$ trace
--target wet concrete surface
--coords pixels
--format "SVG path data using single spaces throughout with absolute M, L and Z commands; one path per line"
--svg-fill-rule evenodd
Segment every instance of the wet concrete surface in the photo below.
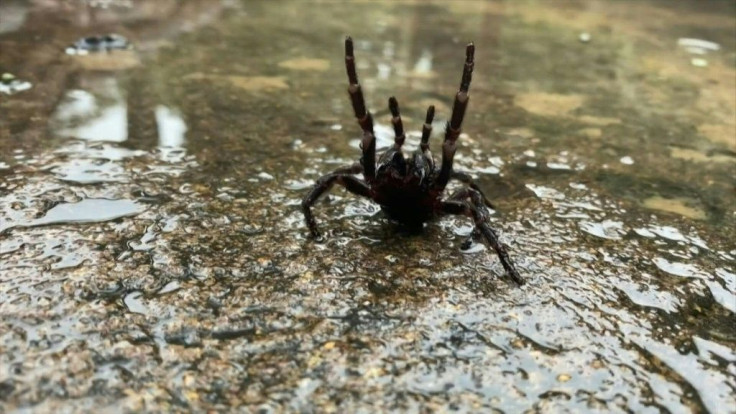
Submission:
M 316 4 L 224 1 L 9 1 L 0 2 L 0 69 L 34 85 L 0 100 L 0 412 L 105 412 L 238 410 L 246 412 L 504 411 L 733 412 L 736 402 L 736 230 L 736 35 L 736 8 L 728 2 L 477 2 Z M 462 252 L 459 247 L 473 228 L 466 219 L 450 217 L 428 224 L 421 235 L 408 234 L 386 219 L 375 205 L 336 189 L 314 208 L 326 241 L 309 240 L 298 203 L 318 176 L 359 158 L 359 134 L 345 90 L 342 43 L 345 33 L 355 37 L 359 76 L 376 119 L 380 147 L 392 142 L 386 99 L 395 94 L 401 103 L 409 147 L 416 146 L 426 105 L 437 105 L 435 155 L 461 71 L 464 43 L 476 43 L 476 69 L 456 167 L 472 172 L 499 210 L 491 219 L 528 283 L 520 289 L 507 280 L 494 253 L 479 242 Z M 72 57 L 63 50 L 83 36 L 124 35 L 134 48 Z

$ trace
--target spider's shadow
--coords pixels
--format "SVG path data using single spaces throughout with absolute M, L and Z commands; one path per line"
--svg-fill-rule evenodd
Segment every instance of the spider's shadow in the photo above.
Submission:
M 331 244 L 331 240 L 345 238 L 350 240 L 349 244 L 342 247 L 347 258 L 354 264 L 355 273 L 366 275 L 358 278 L 365 284 L 367 289 L 382 299 L 400 298 L 410 296 L 420 300 L 439 296 L 450 290 L 463 290 L 475 292 L 483 296 L 496 295 L 505 276 L 484 265 L 477 265 L 477 259 L 470 259 L 463 251 L 469 237 L 451 232 L 437 220 L 426 223 L 420 227 L 406 225 L 390 219 L 384 212 L 378 211 L 373 214 L 361 216 L 361 224 L 349 223 L 356 218 L 345 218 L 331 227 L 320 243 Z M 364 248 L 347 247 L 354 243 L 361 244 Z M 379 285 L 382 289 L 373 289 Z

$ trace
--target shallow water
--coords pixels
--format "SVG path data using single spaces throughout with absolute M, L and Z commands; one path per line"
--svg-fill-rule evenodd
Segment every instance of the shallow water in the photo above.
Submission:
M 736 8 L 728 2 L 603 2 L 483 2 L 322 4 L 221 1 L 103 1 L 55 2 L 3 0 L 0 9 L 0 72 L 8 72 L 33 87 L 0 97 L 0 412 L 105 410 L 111 412 L 226 409 L 269 412 L 480 411 L 538 411 L 733 412 L 736 405 L 736 230 L 736 197 L 733 184 L 736 159 Z M 473 226 L 466 219 L 449 217 L 430 223 L 420 235 L 408 234 L 384 218 L 375 205 L 336 189 L 314 208 L 326 242 L 308 240 L 298 203 L 318 176 L 359 158 L 359 135 L 345 91 L 342 42 L 348 32 L 355 38 L 358 68 L 382 147 L 392 142 L 385 99 L 396 94 L 409 132 L 407 147 L 416 146 L 426 105 L 438 106 L 433 149 L 439 155 L 441 131 L 459 80 L 465 41 L 476 42 L 476 68 L 456 168 L 471 171 L 498 209 L 492 220 L 528 283 L 520 289 L 507 280 L 495 255 L 481 243 L 459 250 Z M 134 49 L 69 56 L 63 51 L 82 36 L 118 33 L 131 40 Z

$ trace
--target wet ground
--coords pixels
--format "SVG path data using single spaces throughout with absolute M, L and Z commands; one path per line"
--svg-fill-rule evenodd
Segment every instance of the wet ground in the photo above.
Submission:
M 0 412 L 216 410 L 236 407 L 245 412 L 505 411 L 733 412 L 736 405 L 736 192 L 736 6 L 730 2 L 545 2 L 339 3 L 206 1 L 1 1 L 0 69 L 31 88 L 0 90 Z M 385 101 L 393 93 L 401 103 L 410 147 L 416 144 L 425 106 L 437 105 L 436 132 L 441 130 L 459 81 L 465 41 L 476 41 L 476 68 L 456 167 L 471 171 L 499 208 L 492 220 L 528 283 L 520 289 L 507 280 L 494 253 L 482 244 L 459 250 L 472 227 L 465 218 L 444 218 L 428 225 L 421 235 L 408 234 L 386 220 L 375 206 L 337 189 L 314 209 L 327 241 L 318 244 L 308 239 L 298 202 L 318 175 L 358 159 L 358 131 L 345 90 L 342 43 L 345 33 L 355 37 L 359 73 L 376 120 L 380 146 L 392 142 Z M 110 33 L 126 36 L 134 48 L 82 55 L 64 52 L 80 38 Z M 439 152 L 440 131 L 430 145 Z

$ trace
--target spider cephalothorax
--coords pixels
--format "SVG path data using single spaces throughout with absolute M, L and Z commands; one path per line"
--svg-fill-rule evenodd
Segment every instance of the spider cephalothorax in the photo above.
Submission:
M 376 202 L 389 217 L 410 227 L 420 227 L 425 222 L 436 217 L 448 214 L 466 215 L 472 218 L 475 224 L 473 235 L 482 236 L 496 252 L 505 270 L 516 283 L 523 284 L 523 280 L 516 270 L 504 246 L 488 223 L 489 212 L 487 207 L 494 208 L 468 173 L 453 171 L 453 159 L 464 116 L 469 100 L 468 92 L 474 65 L 474 44 L 468 44 L 460 88 L 455 97 L 451 118 L 446 124 L 441 166 L 436 166 L 429 150 L 429 142 L 434 114 L 434 106 L 429 106 L 423 127 L 420 147 L 406 158 L 401 150 L 405 137 L 397 100 L 393 96 L 388 100 L 395 136 L 394 145 L 381 154 L 376 163 L 376 139 L 374 133 L 372 116 L 366 107 L 361 87 L 357 77 L 352 39 L 348 36 L 345 41 L 345 61 L 349 83 L 348 91 L 355 115 L 363 131 L 361 144 L 362 154 L 360 163 L 338 169 L 320 178 L 301 203 L 307 225 L 314 238 L 320 235 L 310 208 L 318 198 L 335 184 L 339 184 L 352 193 L 369 198 Z M 450 179 L 455 179 L 467 185 L 446 198 L 441 198 Z M 363 174 L 364 180 L 357 178 L 356 174 Z

